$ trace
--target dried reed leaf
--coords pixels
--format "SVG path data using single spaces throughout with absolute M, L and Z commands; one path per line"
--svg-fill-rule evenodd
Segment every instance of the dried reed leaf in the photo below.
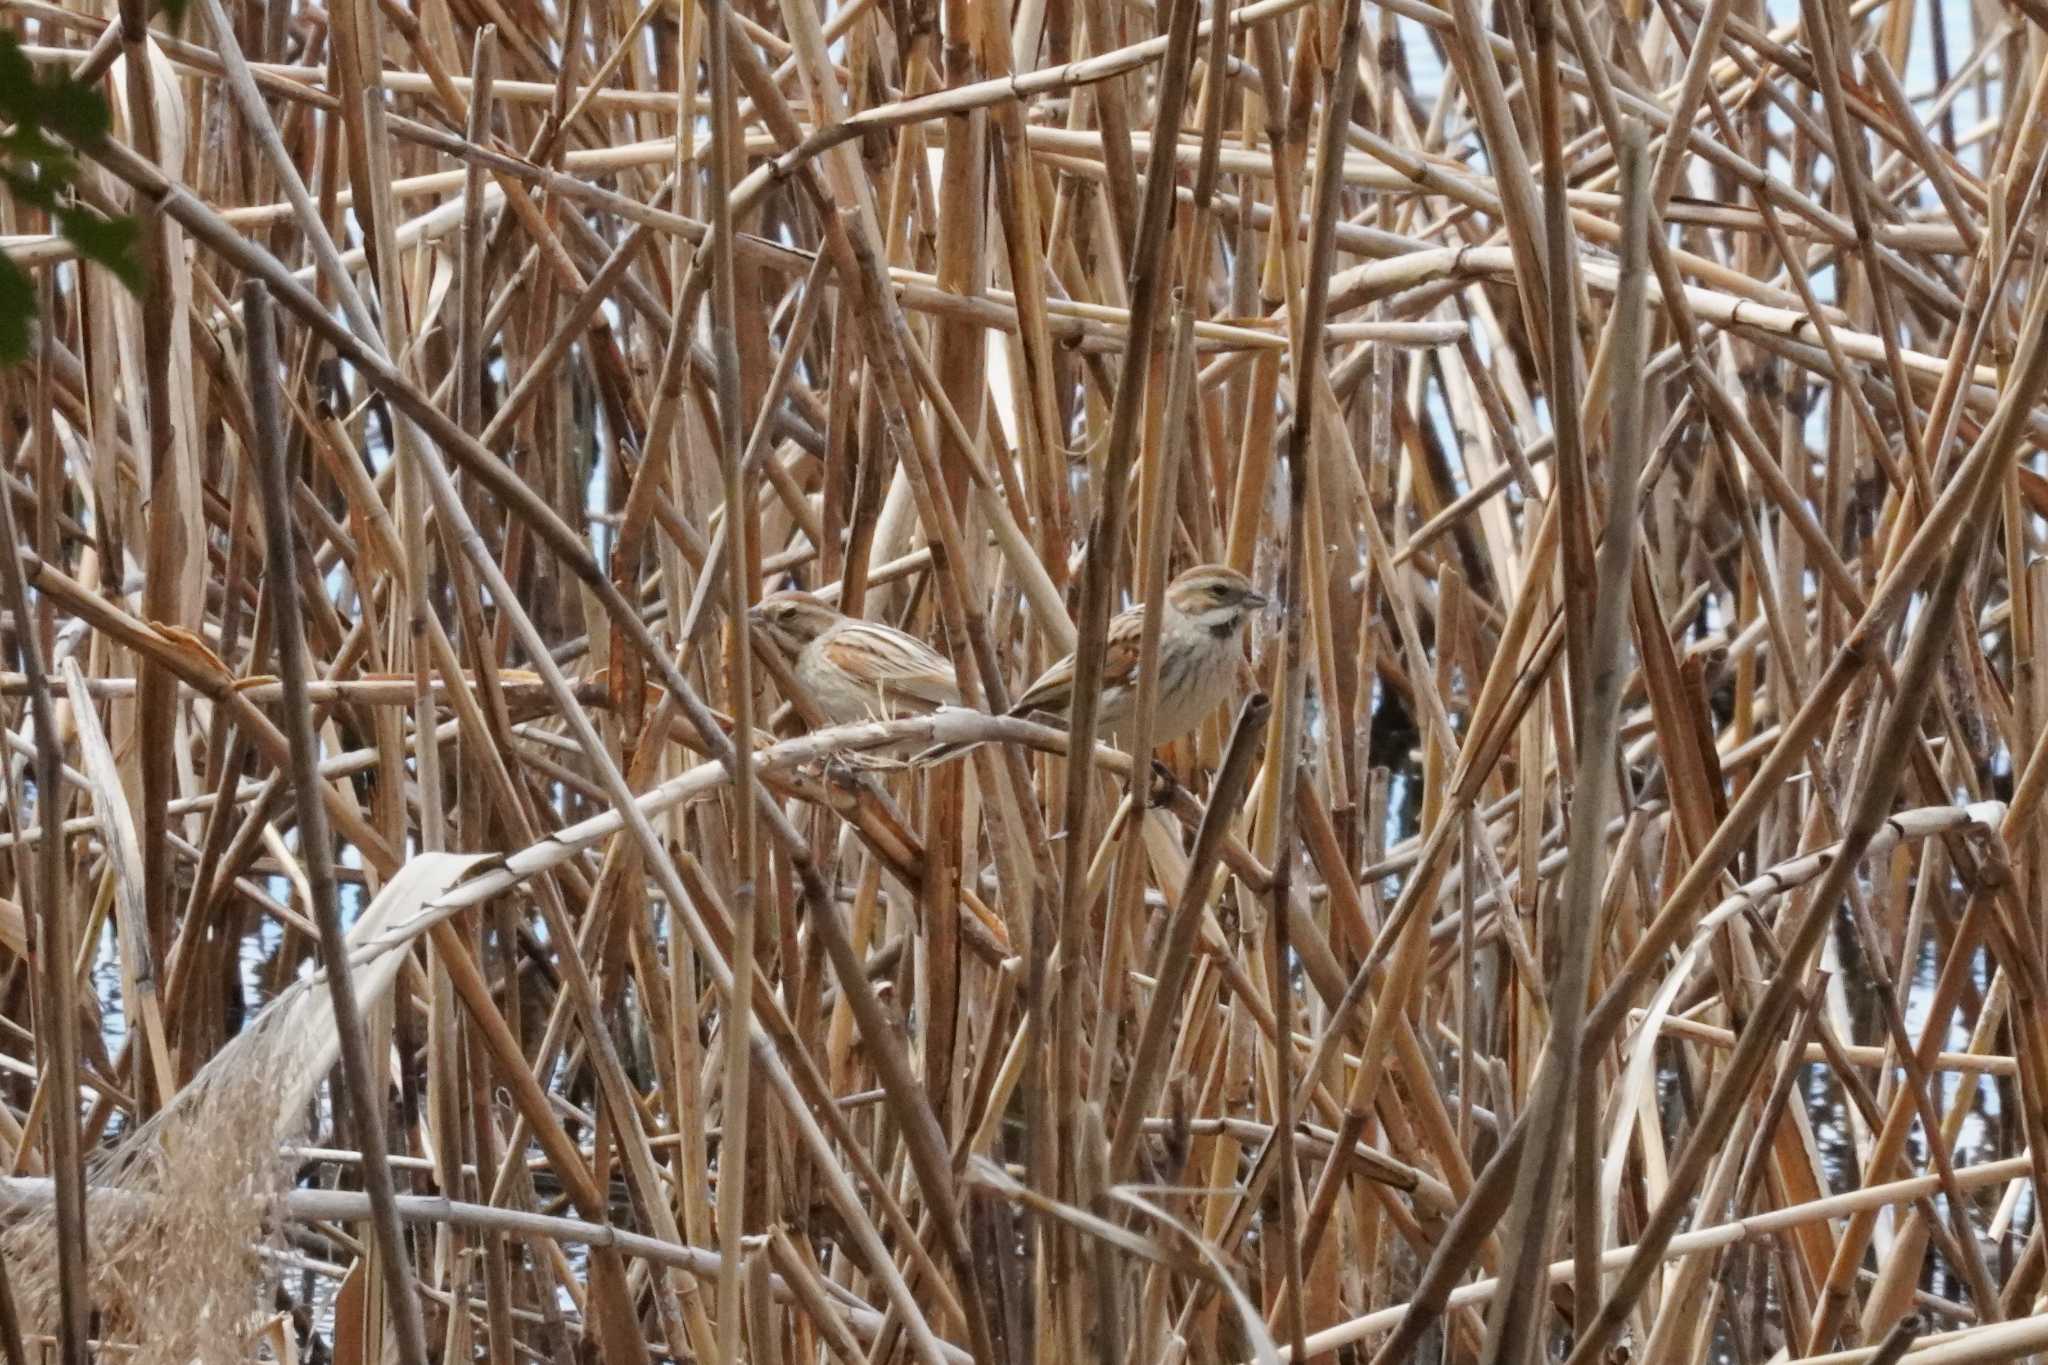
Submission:
M 313 1095 L 340 1053 L 325 983 L 309 978 L 295 982 L 206 1064 L 161 1111 L 91 1161 L 88 1266 L 103 1339 L 130 1344 L 145 1363 L 218 1365 L 245 1360 L 261 1335 L 277 1265 L 261 1253 L 294 1164 L 281 1148 L 302 1130 Z M 29 1323 L 53 1323 L 58 1288 L 52 1212 L 46 1207 L 12 1224 L 0 1238 L 17 1302 Z M 363 910 L 350 933 L 367 938 L 409 915 L 475 868 L 477 855 L 423 854 L 413 857 Z M 394 943 L 356 970 L 357 995 L 367 1005 L 384 998 L 397 978 L 406 954 Z

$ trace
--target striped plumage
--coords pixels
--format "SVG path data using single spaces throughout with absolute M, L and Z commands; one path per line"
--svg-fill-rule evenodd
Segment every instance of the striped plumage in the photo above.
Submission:
M 1236 682 L 1241 630 L 1254 611 L 1267 603 L 1244 575 L 1218 564 L 1194 567 L 1173 580 L 1164 594 L 1165 617 L 1160 630 L 1158 703 L 1150 735 L 1154 744 L 1165 744 L 1188 733 L 1229 696 Z M 1106 734 L 1128 722 L 1136 706 L 1140 643 L 1147 608 L 1142 603 L 1113 617 L 1106 635 L 1097 727 Z M 1052 665 L 1017 699 L 1010 712 L 1019 716 L 1041 712 L 1065 718 L 1070 711 L 1077 658 L 1070 654 Z
M 1243 574 L 1221 565 L 1202 565 L 1181 574 L 1166 588 L 1159 644 L 1159 688 L 1150 741 L 1156 746 L 1182 738 L 1231 695 L 1238 679 L 1241 631 L 1253 612 L 1268 602 Z M 1098 732 L 1108 736 L 1125 727 L 1136 707 L 1140 645 L 1146 610 L 1142 604 L 1114 616 L 1107 631 L 1098 714 Z M 1077 657 L 1071 654 L 1052 665 L 1016 699 L 1008 714 L 1021 717 L 1038 714 L 1063 720 L 1070 714 Z M 921 757 L 928 763 L 965 753 L 972 744 L 936 746 Z
M 812 594 L 788 590 L 765 597 L 749 613 L 755 625 L 790 661 L 793 673 L 829 724 L 930 713 L 942 705 L 958 705 L 957 682 L 952 664 L 920 641 L 892 627 L 846 616 Z

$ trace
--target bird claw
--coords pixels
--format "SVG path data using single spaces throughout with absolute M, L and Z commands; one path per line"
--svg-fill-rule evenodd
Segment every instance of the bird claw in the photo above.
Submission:
M 822 779 L 838 787 L 850 789 L 860 786 L 863 775 L 869 772 L 898 770 L 906 766 L 902 761 L 888 756 L 858 751 L 846 751 L 827 755 L 818 760 L 818 770 Z

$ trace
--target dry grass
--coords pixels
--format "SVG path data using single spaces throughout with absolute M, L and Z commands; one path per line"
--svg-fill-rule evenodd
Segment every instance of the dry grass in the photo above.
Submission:
M 279 1205 L 291 1168 L 280 1146 L 305 1122 L 305 1109 L 282 1110 L 273 1071 L 279 1052 L 268 1032 L 224 1056 L 182 1091 L 179 1100 L 87 1166 L 93 1193 L 85 1254 L 89 1289 L 103 1339 L 140 1345 L 136 1358 L 157 1365 L 219 1365 L 248 1359 L 269 1305 L 270 1266 L 262 1254 L 267 1210 Z M 1 1242 L 24 1326 L 39 1334 L 55 1335 L 61 1324 L 59 1282 L 62 1271 L 53 1205 L 14 1221 Z
M 89 200 L 140 215 L 151 290 L 137 298 L 4 198 L 0 241 L 44 291 L 34 359 L 3 373 L 7 795 L 0 862 L 0 1349 L 208 1363 L 325 1350 L 336 1360 L 1111 1362 L 2009 1360 L 2048 1352 L 2048 942 L 2038 805 L 2047 786 L 2048 296 L 2040 278 L 2048 149 L 2048 10 L 1957 0 L 1164 0 L 1163 4 L 395 3 L 102 5 L 0 0 L 35 61 L 81 71 L 116 107 L 113 136 L 80 150 Z M 1240 706 L 1140 764 L 1105 744 L 1091 700 L 1107 619 L 1198 561 L 1239 567 L 1281 605 L 1252 630 Z M 827 729 L 735 609 L 789 585 L 928 638 L 954 661 L 969 710 Z M 988 715 L 1077 646 L 1084 702 L 1067 727 Z M 988 739 L 945 766 L 901 756 Z

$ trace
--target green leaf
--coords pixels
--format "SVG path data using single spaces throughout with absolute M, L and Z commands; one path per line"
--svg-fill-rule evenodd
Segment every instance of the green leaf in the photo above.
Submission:
M 61 69 L 42 76 L 12 33 L 0 31 L 0 185 L 14 201 L 53 216 L 63 237 L 75 246 L 81 259 L 107 268 L 133 292 L 142 293 L 146 284 L 136 249 L 138 229 L 133 217 L 106 217 L 73 202 L 72 188 L 78 168 L 69 144 L 88 147 L 104 139 L 112 124 L 106 101 L 94 87 L 77 81 Z M 17 362 L 28 353 L 29 323 L 35 314 L 34 287 L 27 273 L 13 260 L 0 256 L 0 366 Z M 175 17 L 183 12 L 185 0 L 170 0 L 166 10 Z
M 68 141 L 80 144 L 90 144 L 104 137 L 110 129 L 111 117 L 105 100 L 92 88 L 62 76 L 46 89 L 41 115 L 41 124 Z
M 51 213 L 59 212 L 59 201 L 55 190 L 45 181 L 39 178 L 25 175 L 10 169 L 0 170 L 0 180 L 4 180 L 13 197 L 24 204 Z
M 34 166 L 46 178 L 68 180 L 74 168 L 72 159 L 64 147 L 48 138 L 39 128 L 28 124 L 18 124 L 0 136 L 0 150 L 10 160 Z
M 38 80 L 33 63 L 21 50 L 18 41 L 12 33 L 0 32 L 0 110 L 17 119 L 30 115 L 39 102 Z
M 131 217 L 106 218 L 82 208 L 68 208 L 60 212 L 61 231 L 64 238 L 78 248 L 82 257 L 108 268 L 134 293 L 143 293 L 144 280 L 135 248 L 138 237 L 138 223 Z
M 26 358 L 29 350 L 30 324 L 37 310 L 34 287 L 27 274 L 10 258 L 0 252 L 0 365 L 11 365 Z

